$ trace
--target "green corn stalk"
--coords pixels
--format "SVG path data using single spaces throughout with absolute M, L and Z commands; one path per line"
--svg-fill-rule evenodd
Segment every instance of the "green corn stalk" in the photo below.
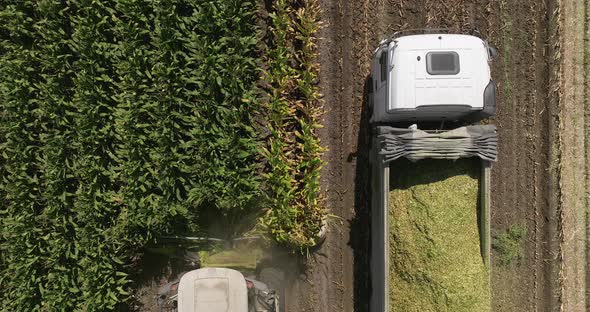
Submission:
M 302 252 L 316 244 L 317 235 L 325 221 L 325 213 L 322 202 L 319 181 L 322 162 L 322 149 L 316 131 L 320 126 L 317 120 L 320 110 L 319 91 L 316 85 L 317 71 L 314 35 L 318 28 L 317 15 L 318 8 L 315 1 L 299 1 L 295 3 L 280 0 L 273 2 L 273 12 L 269 13 L 271 41 L 267 52 L 267 69 L 263 78 L 271 85 L 268 95 L 269 125 L 270 133 L 267 148 L 262 150 L 267 163 L 266 177 L 268 204 L 267 214 L 261 219 L 261 223 L 277 241 Z M 294 46 L 301 46 L 302 50 L 294 50 Z
M 260 186 L 257 132 L 252 125 L 258 112 L 256 84 L 258 73 L 253 1 L 228 0 L 197 2 L 185 0 L 137 1 L 126 0 L 106 1 L 2 1 L 0 8 L 0 174 L 0 255 L 0 302 L 7 311 L 106 311 L 124 308 L 130 296 L 133 280 L 131 258 L 150 240 L 166 233 L 196 230 L 199 212 L 205 205 L 215 207 L 221 215 L 256 208 Z

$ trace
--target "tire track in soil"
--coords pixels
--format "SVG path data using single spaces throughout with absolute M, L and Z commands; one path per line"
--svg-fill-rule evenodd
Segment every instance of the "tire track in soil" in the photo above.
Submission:
M 499 161 L 492 171 L 492 226 L 495 234 L 516 223 L 526 224 L 529 229 L 523 264 L 505 269 L 496 266 L 492 267 L 493 311 L 550 311 L 554 308 L 552 260 L 551 227 L 547 220 L 551 220 L 549 156 L 552 122 L 550 116 L 552 102 L 547 99 L 549 66 L 546 60 L 548 8 L 546 2 L 493 0 L 457 0 L 449 1 L 421 0 L 382 0 L 372 1 L 320 0 L 322 27 L 319 40 L 320 84 L 325 101 L 324 128 L 320 130 L 321 141 L 328 149 L 323 157 L 327 162 L 322 175 L 322 183 L 329 212 L 335 216 L 330 223 L 328 238 L 321 247 L 310 255 L 305 267 L 300 270 L 288 293 L 288 311 L 368 311 L 369 295 L 369 221 L 368 130 L 365 97 L 372 50 L 383 37 L 401 29 L 427 27 L 448 27 L 464 31 L 475 27 L 499 49 L 500 57 L 494 62 L 492 75 L 498 83 L 498 113 L 493 122 L 499 127 L 500 145 Z
M 526 93 L 521 92 L 525 88 L 518 76 L 520 72 L 529 71 L 528 67 L 519 56 L 517 44 L 523 40 L 522 21 L 512 19 L 511 12 L 519 9 L 512 4 L 500 2 L 499 11 L 503 29 L 497 43 L 501 54 L 501 63 L 494 67 L 495 72 L 504 73 L 498 80 L 499 90 L 499 105 L 496 120 L 498 128 L 500 153 L 497 165 L 493 168 L 492 177 L 493 184 L 492 201 L 492 218 L 496 234 L 514 224 L 521 224 L 526 225 L 530 232 L 531 227 L 526 218 L 526 211 L 535 211 L 534 199 L 529 197 L 533 193 L 531 189 L 526 187 L 527 178 L 525 169 L 531 157 L 528 142 L 524 135 L 526 130 L 519 117 L 528 109 L 526 105 L 530 102 L 525 99 Z M 513 309 L 522 309 L 528 311 L 534 311 L 536 286 L 535 279 L 536 271 L 531 272 L 518 268 L 503 272 L 496 265 L 492 270 L 493 299 L 497 310 L 506 311 Z M 534 247 L 531 253 L 529 250 L 523 264 L 527 267 L 535 268 L 537 258 L 528 255 L 536 255 Z M 514 285 L 511 290 L 501 287 L 503 283 Z M 526 296 L 527 289 L 533 289 L 531 296 Z M 523 176 L 522 179 L 513 178 L 505 179 L 510 176 Z M 521 75 L 525 83 L 529 80 Z M 504 275 L 505 281 L 500 280 Z M 523 149 L 513 148 L 517 146 Z
M 562 238 L 560 242 L 561 272 L 561 293 L 559 297 L 562 311 L 588 311 L 587 293 L 586 270 L 588 263 L 585 252 L 587 246 L 586 205 L 587 196 L 586 171 L 585 173 L 588 147 L 584 129 L 588 126 L 587 119 L 587 113 L 584 101 L 585 97 L 585 88 L 584 65 L 586 48 L 587 6 L 590 2 L 583 0 L 559 1 L 560 11 L 561 70 L 560 85 L 560 134 L 561 138 L 560 147 L 560 198 L 561 228 Z
M 590 63 L 590 1 L 586 0 L 585 3 L 584 30 L 584 39 L 585 43 L 584 48 L 584 95 L 585 125 L 584 131 L 586 152 L 585 163 L 585 180 L 586 190 L 585 194 L 586 198 L 586 249 L 585 254 L 587 263 L 585 280 L 586 284 L 586 310 L 590 312 L 590 188 L 590 154 L 588 153 L 590 145 Z

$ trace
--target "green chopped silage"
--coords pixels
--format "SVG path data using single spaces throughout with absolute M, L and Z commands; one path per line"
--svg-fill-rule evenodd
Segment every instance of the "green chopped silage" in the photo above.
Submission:
M 260 247 L 255 246 L 251 245 L 244 245 L 224 250 L 200 251 L 199 255 L 202 267 L 220 267 L 233 269 L 239 271 L 245 275 L 254 275 L 256 270 L 256 266 L 258 262 L 262 257 L 263 251 Z
M 450 311 L 457 312 L 490 311 L 490 298 L 488 269 L 484 266 L 480 251 L 477 210 L 478 198 L 478 171 L 474 160 L 463 159 L 458 161 L 436 160 L 423 160 L 413 163 L 404 160 L 395 162 L 391 166 L 389 221 L 390 266 L 389 270 L 390 292 L 390 311 Z

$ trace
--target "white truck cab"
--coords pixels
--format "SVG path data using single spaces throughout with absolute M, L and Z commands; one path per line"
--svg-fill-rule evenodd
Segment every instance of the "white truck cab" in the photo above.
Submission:
M 496 84 L 491 80 L 489 63 L 497 51 L 477 36 L 453 34 L 441 34 L 440 30 L 423 29 L 421 34 L 401 36 L 397 33 L 380 43 L 374 54 L 372 65 L 369 98 L 372 137 L 370 154 L 371 176 L 371 289 L 370 312 L 391 312 L 391 289 L 397 285 L 390 284 L 389 273 L 392 269 L 390 259 L 390 218 L 396 218 L 390 214 L 390 169 L 394 170 L 401 164 L 393 162 L 402 157 L 414 162 L 423 159 L 438 159 L 455 160 L 459 158 L 481 158 L 479 213 L 480 246 L 483 262 L 489 269 L 490 257 L 490 195 L 491 163 L 497 160 L 498 135 L 494 124 L 463 126 L 453 129 L 455 123 L 451 122 L 444 125 L 446 120 L 467 124 L 494 115 L 496 108 Z M 431 122 L 442 122 L 434 130 Z
M 468 119 L 474 121 L 489 117 L 495 114 L 496 100 L 496 86 L 491 77 L 489 63 L 496 54 L 495 49 L 489 46 L 487 42 L 478 37 L 470 35 L 437 33 L 400 36 L 384 40 L 374 52 L 371 73 L 372 85 L 371 122 L 379 123 L 386 122 L 399 122 L 442 121 L 447 120 L 452 121 Z

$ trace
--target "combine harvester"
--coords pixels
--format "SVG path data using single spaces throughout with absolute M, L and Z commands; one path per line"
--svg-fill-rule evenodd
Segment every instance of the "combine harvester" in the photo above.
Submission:
M 392 287 L 389 276 L 394 268 L 390 267 L 390 175 L 397 170 L 391 163 L 400 158 L 406 158 L 413 162 L 428 158 L 453 160 L 475 157 L 480 159 L 479 186 L 479 241 L 482 261 L 489 273 L 490 255 L 490 175 L 491 163 L 497 159 L 497 137 L 495 125 L 474 125 L 479 121 L 494 115 L 496 108 L 496 85 L 491 79 L 489 62 L 497 55 L 497 51 L 477 35 L 452 34 L 442 29 L 400 31 L 380 43 L 373 56 L 370 91 L 368 100 L 372 127 L 371 167 L 372 211 L 371 250 L 371 275 L 372 291 L 370 305 L 370 312 L 385 312 L 401 310 L 409 307 L 394 307 L 390 305 Z

